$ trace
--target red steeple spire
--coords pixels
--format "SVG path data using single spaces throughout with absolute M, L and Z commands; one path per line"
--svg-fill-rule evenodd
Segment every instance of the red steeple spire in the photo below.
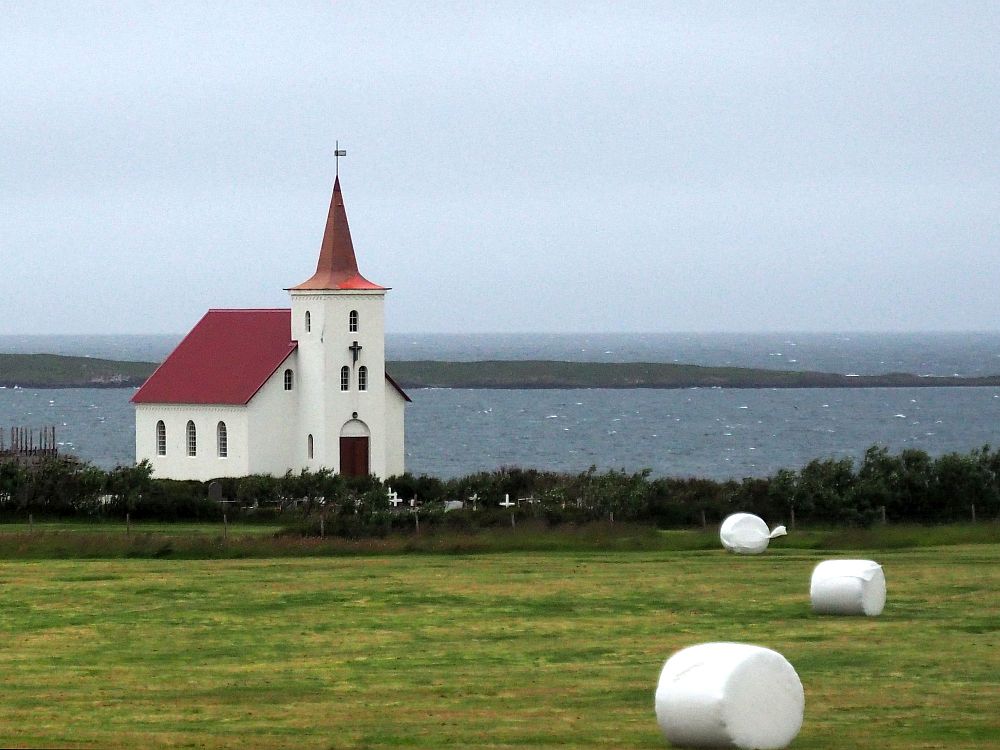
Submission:
M 386 288 L 373 283 L 364 278 L 359 272 L 349 228 L 338 175 L 335 181 L 333 193 L 316 271 L 314 275 L 306 281 L 290 289 L 293 290 L 382 290 Z

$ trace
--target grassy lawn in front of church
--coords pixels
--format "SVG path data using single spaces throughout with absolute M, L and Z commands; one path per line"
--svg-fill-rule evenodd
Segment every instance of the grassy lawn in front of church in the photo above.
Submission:
M 198 560 L 8 560 L 1 562 L 0 745 L 34 747 L 220 747 L 387 748 L 664 747 L 653 712 L 653 695 L 662 661 L 681 647 L 712 640 L 735 640 L 768 646 L 787 656 L 806 687 L 805 723 L 792 748 L 988 748 L 1000 734 L 997 636 L 1000 620 L 1000 544 L 841 553 L 778 548 L 758 557 L 735 557 L 720 551 L 577 552 Z M 885 568 L 890 593 L 884 614 L 876 618 L 818 617 L 809 610 L 809 578 L 814 564 L 830 556 L 875 557 Z

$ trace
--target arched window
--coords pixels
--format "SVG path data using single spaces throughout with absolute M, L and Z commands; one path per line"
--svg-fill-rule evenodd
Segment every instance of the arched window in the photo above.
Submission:
M 197 443 L 196 428 L 193 421 L 189 420 L 187 423 L 186 431 L 187 445 L 187 456 L 196 456 L 197 450 Z
M 350 371 L 349 367 L 345 365 L 341 369 L 341 390 L 345 391 L 349 390 L 350 384 Z
M 367 391 L 367 386 L 368 372 L 366 366 L 361 366 L 358 371 L 358 387 L 359 391 Z
M 217 426 L 217 453 L 220 458 L 226 458 L 228 455 L 228 441 L 227 428 L 224 422 L 220 421 Z
M 359 319 L 357 310 L 352 310 L 349 314 L 349 332 L 358 332 L 358 323 Z
M 306 311 L 304 316 L 305 330 L 307 333 L 311 331 L 311 315 L 309 311 Z
M 161 456 L 166 456 L 166 430 L 164 422 L 161 420 L 156 423 L 155 431 L 156 447 L 156 455 Z
M 313 435 L 309 434 L 307 438 L 307 455 L 308 459 L 313 459 L 314 455 L 314 442 Z
M 286 369 L 284 372 L 284 390 L 289 391 L 293 389 L 293 371 L 290 369 Z

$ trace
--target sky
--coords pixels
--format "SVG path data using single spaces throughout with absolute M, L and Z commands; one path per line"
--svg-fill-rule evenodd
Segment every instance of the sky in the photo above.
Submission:
M 334 143 L 347 150 L 339 171 L 359 265 L 365 277 L 392 288 L 387 297 L 387 331 L 404 333 L 583 332 L 955 331 L 1000 329 L 1000 2 L 465 2 L 0 2 L 0 334 L 184 333 L 212 307 L 287 307 L 287 288 L 308 279 L 315 267 L 335 172 Z

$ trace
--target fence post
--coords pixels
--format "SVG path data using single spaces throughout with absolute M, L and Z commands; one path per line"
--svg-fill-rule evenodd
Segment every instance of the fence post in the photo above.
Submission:
M 885 505 L 880 506 L 881 520 L 881 522 L 884 526 L 887 522 L 886 513 L 886 509 Z
M 704 508 L 702 508 L 701 511 L 701 524 L 703 529 L 707 529 L 707 523 L 706 514 Z
M 325 513 L 321 513 L 320 518 L 320 533 L 321 539 L 325 537 Z
M 795 514 L 794 510 L 794 506 L 790 506 L 790 528 L 794 531 L 796 527 Z
M 228 521 L 227 514 L 225 513 L 223 514 L 224 530 L 224 539 L 228 538 Z
M 975 505 L 973 502 L 971 505 L 971 517 L 972 523 L 976 523 L 976 516 Z
M 130 537 L 130 513 L 126 512 L 126 535 Z

